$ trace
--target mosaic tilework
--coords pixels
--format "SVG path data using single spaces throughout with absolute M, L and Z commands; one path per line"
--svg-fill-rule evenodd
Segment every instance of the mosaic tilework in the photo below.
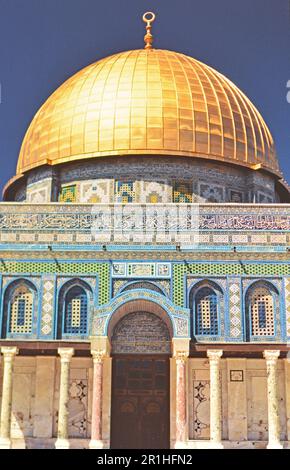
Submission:
M 230 190 L 230 202 L 240 203 L 243 202 L 243 193 L 239 191 L 236 191 Z
M 26 201 L 32 203 L 45 203 L 50 202 L 51 198 L 52 180 L 51 178 L 46 178 L 42 180 L 34 183 L 27 186 L 26 195 Z
M 131 301 L 144 299 L 156 303 L 166 310 L 172 319 L 181 318 L 187 322 L 187 330 L 189 333 L 189 310 L 181 307 L 177 307 L 166 297 L 152 291 L 133 291 L 124 292 L 110 301 L 112 302 L 95 309 L 93 318 L 92 319 L 90 335 L 102 334 L 107 335 L 106 327 L 109 319 L 115 310 L 120 307 L 123 303 Z M 102 325 L 104 329 L 100 334 L 100 328 Z M 100 318 L 105 319 L 100 323 Z
M 106 325 L 107 318 L 106 316 L 104 317 L 105 316 L 97 318 L 94 321 L 94 335 L 96 336 L 100 336 L 104 335 L 105 323 Z
M 115 201 L 121 203 L 131 203 L 136 202 L 136 196 L 135 183 L 131 181 L 132 182 L 126 181 L 116 181 L 115 184 Z
M 286 278 L 285 281 L 285 298 L 286 316 L 286 326 L 287 336 L 290 336 L 290 278 Z
M 55 280 L 53 276 L 49 277 L 45 277 L 43 281 L 42 304 L 41 328 L 41 335 L 43 336 L 52 335 L 53 323 L 54 299 Z
M 241 314 L 241 290 L 240 281 L 237 279 L 229 279 L 229 306 L 230 328 L 230 336 L 234 338 L 240 337 L 242 333 Z
M 181 182 L 178 181 L 174 182 L 173 193 L 173 203 L 191 203 L 193 202 L 192 187 L 192 183 L 190 182 Z
M 224 201 L 224 188 L 219 186 L 214 186 L 206 184 L 199 184 L 199 189 L 200 199 L 203 201 L 213 202 L 216 203 Z
M 114 262 L 112 265 L 112 277 L 131 277 L 136 278 L 140 277 L 145 278 L 170 278 L 171 272 L 171 264 L 169 263 L 120 263 Z
M 31 203 L 44 203 L 48 201 L 48 195 L 46 190 L 44 189 L 38 189 L 40 190 L 31 191 L 29 194 Z
M 110 275 L 110 267 L 109 263 L 88 263 L 84 262 L 80 263 L 75 263 L 59 262 L 57 266 L 55 263 L 39 262 L 6 262 L 6 270 L 12 274 L 27 274 L 31 273 L 48 274 L 60 274 L 72 276 L 81 276 L 98 274 L 99 281 L 98 288 L 99 286 L 98 298 L 99 304 L 102 305 L 108 302 L 110 298 L 110 285 L 109 281 Z M 0 266 L 0 273 L 1 271 L 1 264 Z M 34 283 L 34 278 L 32 280 Z
M 189 326 L 189 325 L 188 321 L 181 318 L 174 318 L 175 329 L 177 337 L 178 336 L 183 336 L 185 337 L 190 335 Z
M 76 185 L 69 185 L 71 186 L 66 186 L 62 187 L 61 192 L 59 197 L 59 201 L 65 203 L 73 203 L 77 202 L 77 194 Z
M 2 280 L 3 291 L 7 286 L 9 284 L 13 281 L 15 281 L 15 277 L 12 275 L 7 275 L 9 276 L 3 275 L 3 282 Z M 32 284 L 38 288 L 40 288 L 41 280 L 41 276 L 29 276 L 29 279 Z M 6 263 L 7 268 L 7 272 L 9 270 L 7 265 Z
M 137 202 L 144 203 L 165 203 L 170 201 L 171 197 L 171 192 L 170 188 L 166 183 L 166 181 L 139 181 L 140 187 L 140 200 Z
M 287 275 L 289 272 L 289 264 L 261 263 L 257 264 L 251 263 L 246 263 L 242 264 L 237 262 L 231 263 L 198 263 L 178 264 L 173 265 L 173 302 L 179 306 L 183 306 L 185 301 L 184 294 L 185 296 L 185 284 L 184 275 L 189 274 L 206 276 L 233 275 L 244 275 L 267 276 L 271 275 L 275 276 L 282 275 Z
M 79 183 L 80 202 L 85 203 L 109 203 L 111 200 L 111 180 L 103 180 L 93 180 Z
M 128 284 L 128 280 L 120 279 L 113 279 L 113 287 L 112 296 L 114 297 L 119 293 L 128 290 L 129 288 L 133 289 L 140 288 L 146 288 L 157 291 L 170 297 L 170 280 L 160 280 L 158 281 L 154 280 L 154 283 L 146 281 L 138 280 L 131 280 L 128 286 L 125 285 Z

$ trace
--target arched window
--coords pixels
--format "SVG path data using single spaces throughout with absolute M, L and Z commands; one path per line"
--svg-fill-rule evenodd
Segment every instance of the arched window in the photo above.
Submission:
M 250 340 L 251 336 L 275 336 L 275 298 L 276 294 L 273 288 L 265 282 L 257 282 L 249 290 L 246 297 L 247 319 L 247 340 Z
M 195 299 L 195 335 L 219 335 L 218 309 L 218 296 L 214 289 L 210 287 L 206 286 L 201 288 L 196 292 Z
M 34 313 L 36 309 L 36 289 L 30 282 L 23 280 L 14 282 L 8 287 L 5 293 L 4 304 L 4 311 L 2 329 L 2 337 L 10 337 L 31 335 L 33 333 Z
M 87 332 L 88 303 L 88 299 L 86 291 L 80 286 L 73 286 L 67 293 L 65 297 L 64 313 L 63 320 L 63 335 L 85 335 Z

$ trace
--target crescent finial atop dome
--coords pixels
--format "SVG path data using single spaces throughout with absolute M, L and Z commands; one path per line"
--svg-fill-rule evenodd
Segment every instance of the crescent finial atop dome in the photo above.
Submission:
M 152 29 L 151 23 L 153 23 L 156 17 L 156 15 L 152 12 L 146 12 L 143 16 L 143 20 L 146 24 L 147 22 L 146 29 L 147 33 L 146 34 L 144 37 L 145 45 L 145 49 L 152 49 L 153 37 L 151 33 L 151 27 Z

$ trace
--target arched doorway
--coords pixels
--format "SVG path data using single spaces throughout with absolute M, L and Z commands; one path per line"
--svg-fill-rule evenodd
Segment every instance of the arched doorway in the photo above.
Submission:
M 170 322 L 167 320 L 165 312 L 158 306 L 149 309 L 147 305 L 135 312 L 132 304 L 131 308 L 120 309 L 111 328 L 111 341 L 113 362 L 112 377 L 111 437 L 111 448 L 116 449 L 164 449 L 169 448 L 169 359 L 171 351 L 171 340 L 172 334 Z

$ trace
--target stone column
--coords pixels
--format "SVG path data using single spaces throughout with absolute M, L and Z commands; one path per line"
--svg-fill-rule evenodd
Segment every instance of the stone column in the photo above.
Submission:
M 103 365 L 105 354 L 105 350 L 92 350 L 91 353 L 93 357 L 93 385 L 92 408 L 92 423 L 91 440 L 89 446 L 92 449 L 99 449 L 104 447 L 103 441 L 102 430 L 102 420 L 103 398 Z
M 210 371 L 210 447 L 215 448 L 223 448 L 222 442 L 222 419 L 221 396 L 221 389 L 220 366 L 220 359 L 223 353 L 223 350 L 208 350 L 207 355 L 209 359 Z
M 71 359 L 74 353 L 74 348 L 59 348 L 58 353 L 61 358 L 60 387 L 59 394 L 59 403 L 58 424 L 58 428 L 57 439 L 55 444 L 55 448 L 60 449 L 69 449 L 68 430 L 68 417 L 69 413 L 68 409 L 69 393 L 69 381 L 70 365 Z
M 277 368 L 278 358 L 281 352 L 277 350 L 266 350 L 263 354 L 266 361 L 267 371 L 267 386 L 268 408 L 268 442 L 267 449 L 279 449 L 283 448 L 283 447 L 280 441 L 280 425 L 279 412 L 277 374 Z
M 184 444 L 187 438 L 186 427 L 187 423 L 186 402 L 186 363 L 188 355 L 188 351 L 175 351 L 176 367 L 176 439 L 175 448 L 184 448 Z
M 13 366 L 15 355 L 18 354 L 18 349 L 15 347 L 2 347 L 1 352 L 3 355 L 3 378 L 2 395 L 1 412 L 0 435 L 0 449 L 11 449 L 11 420 L 12 398 L 13 372 Z

